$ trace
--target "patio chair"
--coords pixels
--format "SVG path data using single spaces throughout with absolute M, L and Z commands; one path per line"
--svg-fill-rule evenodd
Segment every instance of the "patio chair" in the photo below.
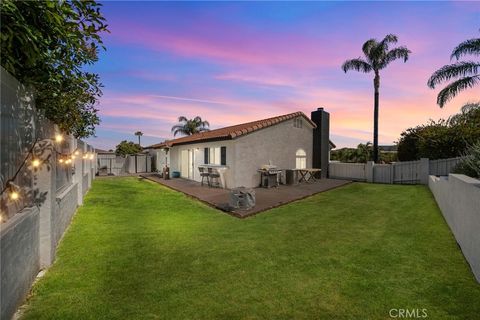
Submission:
M 209 186 L 214 187 L 220 187 L 220 180 L 219 182 L 220 175 L 217 171 L 212 168 L 209 167 L 208 170 L 208 172 L 210 184 Z
M 203 187 L 204 181 L 205 177 L 206 179 L 208 187 L 209 186 L 211 185 L 210 180 L 210 175 L 205 169 L 207 168 L 202 167 L 198 167 L 199 173 L 200 171 L 201 180 L 201 184 Z

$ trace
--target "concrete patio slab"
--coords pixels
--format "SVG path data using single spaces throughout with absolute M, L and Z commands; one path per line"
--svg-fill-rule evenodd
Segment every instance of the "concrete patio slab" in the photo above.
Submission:
M 352 181 L 332 179 L 322 179 L 312 183 L 304 183 L 292 186 L 282 185 L 276 188 L 255 188 L 256 200 L 256 204 L 254 208 L 247 210 L 235 210 L 230 212 L 225 210 L 229 200 L 230 189 L 212 188 L 205 185 L 203 186 L 198 182 L 180 178 L 175 179 L 165 180 L 154 174 L 141 174 L 142 177 L 193 197 L 211 206 L 226 212 L 232 215 L 240 218 L 244 218 L 275 207 L 308 197 L 312 195 L 351 183 Z

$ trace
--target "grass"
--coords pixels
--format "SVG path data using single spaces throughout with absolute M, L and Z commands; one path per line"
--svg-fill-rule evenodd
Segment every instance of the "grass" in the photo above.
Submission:
M 427 188 L 423 186 L 377 185 L 356 183 L 330 191 L 242 220 L 224 214 L 186 196 L 151 182 L 131 177 L 96 180 L 59 247 L 56 262 L 41 280 L 35 285 L 24 314 L 23 319 L 390 319 L 389 310 L 393 308 L 426 309 L 429 319 L 475 319 L 480 313 L 480 289 Z

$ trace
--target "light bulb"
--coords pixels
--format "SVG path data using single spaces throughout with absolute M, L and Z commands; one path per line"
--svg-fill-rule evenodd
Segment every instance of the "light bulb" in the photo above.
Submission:
M 79 155 L 79 151 L 77 149 L 74 153 L 74 155 Z
M 55 141 L 58 143 L 62 142 L 63 140 L 63 136 L 61 134 L 57 134 L 55 137 Z
M 94 155 L 92 154 L 90 154 L 89 159 L 92 160 L 94 159 Z
M 62 159 L 61 157 L 59 160 L 59 163 L 63 163 L 64 161 L 63 157 Z
M 32 162 L 32 166 L 34 167 L 38 167 L 40 164 L 40 160 L 36 159 L 33 159 Z
M 19 193 L 15 191 L 12 191 L 10 194 L 10 199 L 15 200 L 17 200 L 19 197 Z

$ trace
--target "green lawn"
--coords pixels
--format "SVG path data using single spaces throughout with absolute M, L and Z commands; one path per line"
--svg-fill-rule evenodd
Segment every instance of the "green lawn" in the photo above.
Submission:
M 137 178 L 114 178 L 96 180 L 59 247 L 57 261 L 35 286 L 24 315 L 24 319 L 390 319 L 389 310 L 393 308 L 426 309 L 429 319 L 478 319 L 480 312 L 480 289 L 427 188 L 423 186 L 398 186 L 355 183 L 241 220 L 227 215 L 179 193 Z

